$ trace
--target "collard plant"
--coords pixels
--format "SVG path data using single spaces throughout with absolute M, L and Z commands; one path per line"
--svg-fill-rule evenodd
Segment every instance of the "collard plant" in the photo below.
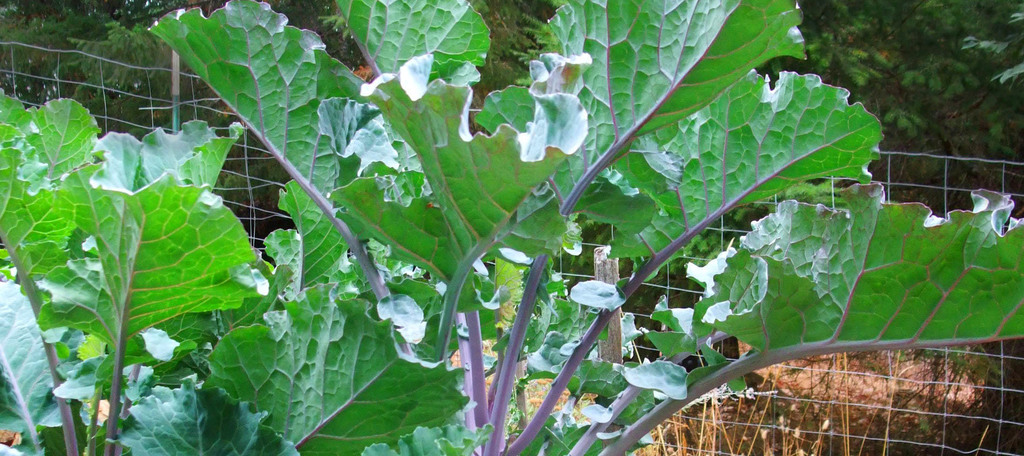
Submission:
M 154 132 L 141 141 L 117 133 L 98 138 L 95 122 L 73 102 L 59 101 L 28 110 L 6 99 L 0 116 L 2 189 L 0 227 L 10 280 L 0 284 L 5 306 L 0 427 L 23 433 L 23 454 L 307 454 L 415 455 L 626 454 L 658 424 L 700 398 L 742 389 L 741 375 L 774 363 L 824 353 L 962 345 L 1024 336 L 1023 230 L 1007 197 L 979 190 L 974 210 L 936 217 L 920 204 L 887 204 L 879 186 L 854 185 L 845 191 L 841 210 L 784 201 L 736 246 L 688 273 L 707 287 L 694 309 L 660 304 L 652 317 L 668 329 L 646 334 L 663 354 L 660 360 L 614 365 L 596 359 L 593 349 L 604 328 L 647 278 L 725 212 L 774 195 L 795 183 L 830 176 L 865 182 L 881 136 L 876 118 L 816 77 L 784 73 L 773 82 L 751 70 L 775 56 L 801 56 L 800 12 L 791 0 L 745 0 L 665 2 L 572 0 L 550 21 L 562 53 L 542 55 L 530 65 L 533 84 L 491 93 L 473 116 L 471 90 L 490 45 L 482 18 L 461 0 L 339 0 L 340 12 L 375 76 L 366 84 L 327 54 L 316 35 L 294 28 L 266 5 L 237 0 L 206 17 L 198 11 L 173 12 L 152 28 L 237 113 L 242 125 L 220 138 L 203 124 L 187 124 L 181 133 Z M 297 225 L 266 238 L 267 264 L 252 253 L 240 224 L 210 190 L 228 149 L 243 128 L 259 139 L 290 176 L 279 203 Z M 616 228 L 612 254 L 640 262 L 633 275 L 616 285 L 584 280 L 567 290 L 548 260 L 561 249 L 574 251 L 574 223 L 580 216 Z M 552 378 L 542 404 L 513 431 L 509 419 L 517 386 Z M 752 348 L 737 360 L 726 359 L 710 345 L 733 336 Z M 593 398 L 578 422 L 573 412 L 582 396 Z M 701 354 L 702 365 L 687 371 L 679 362 Z

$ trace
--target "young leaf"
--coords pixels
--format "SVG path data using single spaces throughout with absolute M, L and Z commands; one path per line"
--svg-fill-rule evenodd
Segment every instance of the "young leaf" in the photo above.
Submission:
M 472 66 L 483 66 L 490 43 L 489 32 L 481 16 L 464 0 L 337 0 L 340 14 L 376 74 L 397 72 L 400 67 L 415 56 L 432 53 L 436 58 L 433 75 L 456 84 L 474 82 L 477 78 L 466 79 L 465 74 L 473 75 Z M 468 62 L 471 68 L 464 68 Z
M 498 235 L 509 223 L 515 211 L 539 184 L 547 180 L 558 164 L 580 146 L 585 130 L 585 114 L 572 96 L 538 99 L 532 129 L 520 133 L 509 127 L 499 128 L 493 136 L 469 135 L 468 110 L 471 93 L 469 88 L 451 85 L 439 80 L 428 83 L 431 56 L 423 56 L 405 64 L 397 75 L 386 74 L 364 89 L 396 131 L 418 155 L 433 193 L 431 199 L 416 199 L 407 207 L 385 201 L 372 178 L 361 178 L 331 195 L 345 210 L 340 216 L 393 247 L 400 257 L 423 267 L 442 280 L 451 280 L 460 264 L 472 263 L 495 243 Z M 558 129 L 563 125 L 575 125 L 571 130 Z M 416 225 L 424 228 L 410 231 Z
M 0 282 L 0 429 L 19 432 L 23 435 L 26 447 L 41 449 L 42 443 L 36 427 L 57 425 L 60 419 L 51 389 L 53 385 L 44 352 L 43 343 L 32 309 L 27 299 L 21 294 L 19 286 L 11 282 Z
M 235 329 L 223 338 L 210 357 L 212 372 L 204 387 L 222 387 L 233 397 L 252 402 L 262 411 L 270 413 L 269 425 L 283 433 L 304 454 L 357 454 L 368 445 L 378 442 L 392 444 L 419 426 L 444 425 L 467 402 L 458 384 L 463 374 L 438 366 L 431 367 L 399 356 L 390 324 L 374 322 L 366 314 L 367 303 L 357 301 L 334 303 L 329 297 L 329 288 L 323 285 L 305 290 L 298 301 L 285 303 L 285 312 L 267 314 L 267 325 Z
M 271 428 L 261 424 L 266 414 L 252 412 L 249 404 L 235 402 L 221 390 L 213 389 L 196 390 L 192 381 L 185 381 L 180 387 L 173 390 L 163 387 L 154 388 L 151 394 L 132 405 L 130 417 L 125 421 L 124 430 L 119 439 L 122 445 L 133 450 L 134 454 L 158 455 L 213 454 L 228 456 L 272 456 L 299 455 L 294 447 Z
M 53 296 L 40 317 L 40 326 L 47 328 L 65 326 L 80 329 L 115 347 L 153 326 L 183 314 L 238 307 L 243 297 L 266 293 L 266 280 L 248 265 L 255 259 L 243 226 L 210 190 L 179 184 L 175 176 L 195 181 L 209 175 L 206 170 L 190 177 L 188 171 L 220 166 L 203 160 L 223 160 L 223 156 L 202 158 L 212 136 L 181 133 L 173 141 L 186 141 L 199 137 L 195 157 L 175 161 L 182 166 L 158 177 L 148 171 L 146 149 L 118 134 L 109 135 L 100 143 L 109 161 L 80 169 L 66 178 L 59 194 L 61 203 L 76 226 L 97 240 L 97 258 L 71 259 L 66 265 L 53 271 L 41 284 Z
M 119 133 L 109 133 L 96 146 L 97 152 L 104 152 L 106 168 L 114 171 L 101 170 L 95 177 L 95 182 L 103 187 L 132 189 L 141 188 L 168 172 L 181 182 L 199 187 L 213 187 L 229 151 L 243 132 L 237 122 L 230 127 L 230 136 L 220 137 L 203 121 L 194 121 L 183 124 L 180 132 L 171 134 L 161 129 L 154 130 L 140 141 L 133 136 Z
M 617 233 L 614 249 L 618 256 L 646 256 L 664 248 L 685 233 L 697 232 L 730 208 L 769 197 L 797 181 L 832 176 L 869 180 L 866 165 L 877 156 L 877 145 L 881 138 L 879 122 L 859 105 L 848 105 L 846 90 L 824 85 L 818 77 L 782 73 L 773 88 L 763 77 L 750 73 L 709 106 L 671 128 L 664 128 L 635 142 L 631 153 L 615 166 L 635 186 L 655 200 L 663 214 L 637 234 Z

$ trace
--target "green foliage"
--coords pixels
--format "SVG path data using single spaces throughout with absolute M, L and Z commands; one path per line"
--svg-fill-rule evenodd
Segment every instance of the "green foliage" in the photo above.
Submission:
M 751 71 L 773 57 L 801 55 L 800 12 L 791 0 L 694 1 L 673 5 L 650 1 L 571 1 L 554 15 L 552 36 L 566 55 L 544 54 L 530 64 L 530 87 L 511 87 L 487 96 L 472 128 L 473 83 L 490 45 L 481 17 L 463 0 L 340 1 L 339 17 L 377 78 L 364 85 L 314 33 L 294 27 L 267 5 L 241 0 L 207 15 L 195 10 L 168 14 L 153 28 L 238 116 L 252 137 L 265 145 L 289 178 L 279 203 L 296 224 L 265 239 L 273 265 L 258 262 L 238 221 L 210 190 L 241 127 L 220 138 L 205 124 L 187 123 L 180 133 L 152 132 L 140 140 L 114 132 L 97 140 L 97 124 L 75 103 L 57 102 L 28 111 L 9 99 L 0 103 L 0 175 L 5 183 L 0 232 L 30 310 L 39 311 L 38 326 L 82 341 L 75 355 L 65 348 L 68 382 L 53 389 L 78 405 L 108 397 L 111 411 L 104 440 L 89 436 L 110 455 L 199 453 L 412 455 L 625 454 L 654 426 L 705 393 L 721 387 L 740 389 L 737 379 L 751 370 L 802 356 L 840 351 L 951 345 L 1023 336 L 1020 260 L 1024 232 L 1007 197 L 979 192 L 976 212 L 933 218 L 919 205 L 886 205 L 877 187 L 856 187 L 844 196 L 843 211 L 783 202 L 739 246 L 689 274 L 708 288 L 695 308 L 675 308 L 661 300 L 652 316 L 668 330 L 647 336 L 664 353 L 657 361 L 613 366 L 593 358 L 592 349 L 615 309 L 631 301 L 648 278 L 730 210 L 790 191 L 820 196 L 808 182 L 831 175 L 864 181 L 881 137 L 877 120 L 817 77 L 783 73 L 773 83 Z M 645 259 L 629 278 L 614 285 L 591 280 L 570 286 L 550 270 L 549 256 L 573 245 L 580 213 L 592 223 L 616 228 L 615 252 Z M 547 397 L 513 440 L 505 436 L 514 384 L 553 378 Z M 11 323 L 29 329 L 1 347 L 38 379 L 40 334 L 23 309 Z M 30 432 L 38 420 L 24 398 L 7 392 L 26 383 L 4 364 L 3 422 Z M 732 362 L 706 345 L 729 334 L 755 347 Z M 30 399 L 49 415 L 50 386 L 43 382 Z M 572 411 L 584 393 L 596 396 L 579 424 Z M 689 370 L 677 363 L 699 351 L 705 364 Z M 491 371 L 483 349 L 485 342 L 500 354 Z M 456 335 L 461 367 L 453 368 L 451 333 Z M 571 392 L 563 413 L 554 409 L 565 389 Z M 66 414 L 68 435 L 75 434 L 74 418 Z
M 365 313 L 367 304 L 357 301 L 335 303 L 329 296 L 330 286 L 308 288 L 294 301 L 285 301 L 284 311 L 265 314 L 266 325 L 237 328 L 223 337 L 210 357 L 212 373 L 204 388 L 223 388 L 233 397 L 256 404 L 258 409 L 270 414 L 268 424 L 295 444 L 303 454 L 353 454 L 375 442 L 393 443 L 419 426 L 444 425 L 465 405 L 457 384 L 460 374 L 440 366 L 424 365 L 399 355 L 389 324 L 372 321 Z
M 696 319 L 727 332 L 761 351 L 819 344 L 859 345 L 912 344 L 971 342 L 1017 336 L 1022 316 L 1015 311 L 1024 299 L 1022 264 L 1009 253 L 1024 248 L 1024 230 L 1008 215 L 1013 206 L 1008 197 L 987 192 L 976 192 L 974 212 L 952 212 L 947 220 L 937 219 L 923 206 L 913 204 L 885 205 L 880 186 L 853 187 L 844 194 L 849 210 L 824 212 L 815 207 L 783 202 L 775 213 L 760 222 L 741 244 L 739 252 L 725 260 L 726 271 L 708 281 L 708 296 L 697 309 Z M 781 245 L 789 249 L 784 255 L 778 249 Z
M 266 414 L 252 413 L 248 404 L 238 403 L 218 389 L 197 390 L 192 382 L 186 381 L 178 388 L 172 390 L 164 387 L 156 387 L 152 393 L 133 406 L 131 416 L 125 423 L 125 431 L 120 437 L 121 444 L 142 453 L 156 455 L 205 454 L 234 455 L 298 455 L 297 451 L 273 429 L 261 423 Z
M 0 333 L 4 334 L 0 339 L 0 422 L 0 429 L 21 433 L 24 437 L 23 447 L 29 451 L 42 449 L 42 440 L 37 427 L 58 425 L 60 419 L 51 389 L 53 385 L 44 353 L 43 342 L 28 300 L 21 294 L 18 286 L 10 282 L 0 282 L 0 325 Z

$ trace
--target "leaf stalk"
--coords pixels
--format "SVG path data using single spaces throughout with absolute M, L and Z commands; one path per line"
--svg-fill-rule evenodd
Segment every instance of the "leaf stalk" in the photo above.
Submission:
M 505 442 L 505 427 L 508 410 L 516 375 L 516 367 L 525 339 L 526 331 L 531 321 L 537 297 L 539 284 L 548 260 L 548 255 L 542 254 L 537 257 L 531 265 L 524 290 L 522 299 L 510 332 L 507 346 L 495 376 L 494 384 L 494 397 L 491 407 L 489 422 L 493 427 L 492 434 L 484 448 L 483 456 L 498 456 L 504 448 Z
M 34 315 L 38 320 L 43 302 L 40 292 L 21 263 L 20 258 L 11 248 L 7 255 L 15 268 L 19 283 L 31 305 Z M 78 443 L 74 428 L 73 415 L 70 406 L 65 399 L 54 396 L 61 417 L 66 456 L 78 456 Z M 42 343 L 54 389 L 64 383 L 57 370 L 59 360 L 53 345 L 43 340 Z M 1 233 L 0 239 L 7 239 L 6 233 Z

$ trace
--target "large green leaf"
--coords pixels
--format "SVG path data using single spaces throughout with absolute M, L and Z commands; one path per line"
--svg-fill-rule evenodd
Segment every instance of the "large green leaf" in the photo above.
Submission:
M 25 110 L 17 101 L 3 97 L 5 101 L 0 108 L 0 116 L 14 123 L 0 125 L 0 238 L 18 265 L 30 274 L 41 274 L 63 263 L 66 257 L 63 247 L 72 227 L 56 208 L 53 188 L 63 173 L 79 166 L 91 159 L 99 128 L 81 105 L 71 100 L 54 100 L 41 107 Z
M 705 295 L 695 308 L 693 329 L 701 336 L 717 329 L 751 345 L 752 350 L 732 363 L 711 352 L 703 352 L 710 365 L 690 372 L 687 379 L 673 381 L 673 387 L 686 388 L 684 397 L 665 401 L 624 430 L 621 438 L 603 450 L 602 454 L 620 454 L 662 421 L 701 396 L 746 373 L 781 362 L 809 356 L 852 351 L 909 349 L 983 343 L 1024 336 L 1024 263 L 1020 254 L 1024 249 L 1024 224 L 1010 217 L 1014 205 L 1009 197 L 984 191 L 975 193 L 975 210 L 951 212 L 946 220 L 934 216 L 921 204 L 886 204 L 881 185 L 854 186 L 844 192 L 845 211 L 787 201 L 778 206 L 777 212 L 756 223 L 752 232 L 744 237 L 738 252 L 730 249 L 704 268 L 690 268 L 690 275 L 706 285 Z
M 985 192 L 976 193 L 974 212 L 952 212 L 946 220 L 931 217 L 927 208 L 918 204 L 884 204 L 880 185 L 851 188 L 843 194 L 849 210 L 831 210 L 789 202 L 781 204 L 776 213 L 759 222 L 714 281 L 698 310 L 702 322 L 726 332 L 762 351 L 842 351 L 978 343 L 1024 335 L 1024 265 L 1020 254 L 1024 249 L 1024 225 L 1008 217 L 1014 206 L 1008 197 Z
M 335 149 L 336 137 L 321 129 L 323 125 L 333 125 L 335 121 L 321 118 L 322 101 L 335 97 L 357 98 L 359 82 L 346 67 L 328 55 L 322 42 L 314 33 L 288 26 L 285 16 L 273 12 L 267 4 L 245 0 L 231 2 L 206 18 L 196 9 L 174 13 L 163 18 L 151 30 L 170 45 L 181 57 L 238 115 L 249 129 L 258 135 L 274 157 L 293 166 L 293 178 L 306 180 L 323 193 L 337 186 L 343 152 Z
M 194 455 L 253 456 L 298 455 L 293 446 L 272 429 L 260 423 L 266 414 L 252 412 L 249 404 L 236 402 L 219 389 L 196 390 L 192 381 L 186 381 L 182 386 L 173 390 L 163 387 L 154 388 L 151 395 L 143 398 L 132 406 L 130 417 L 125 421 L 123 433 L 119 437 L 119 442 L 137 454 L 171 456 L 189 454 Z
M 19 286 L 10 282 L 0 282 L 0 429 L 23 433 L 26 448 L 41 449 L 42 442 L 36 427 L 58 425 L 59 417 L 51 389 L 53 385 L 44 351 L 43 342 L 31 307 L 27 299 L 21 294 Z
M 353 36 L 359 43 L 365 57 L 377 73 L 394 73 L 405 63 L 414 57 L 431 53 L 435 55 L 434 75 L 448 80 L 472 71 L 464 67 L 466 63 L 476 66 L 483 66 L 490 43 L 489 32 L 481 16 L 473 10 L 465 0 L 337 0 L 340 14 Z
M 299 300 L 285 303 L 285 311 L 267 313 L 267 325 L 235 329 L 222 339 L 210 357 L 212 372 L 205 386 L 224 388 L 233 397 L 252 402 L 261 410 L 270 413 L 269 425 L 297 444 L 301 454 L 357 454 L 365 447 L 378 442 L 392 445 L 419 426 L 445 425 L 467 403 L 459 387 L 462 373 L 448 370 L 443 365 L 429 366 L 399 355 L 390 324 L 372 321 L 366 314 L 367 303 L 356 301 L 333 303 L 327 286 L 318 286 L 304 291 Z
M 631 140 L 634 134 L 647 132 L 676 122 L 704 107 L 751 69 L 773 57 L 802 55 L 802 39 L 795 27 L 802 17 L 793 0 L 735 0 L 672 2 L 648 0 L 573 0 L 559 10 L 551 23 L 565 55 L 589 54 L 595 61 L 583 75 L 585 86 L 579 96 L 591 119 L 587 148 L 588 154 L 600 154 L 617 140 Z
M 29 111 L 33 127 L 27 132 L 27 140 L 33 146 L 34 152 L 29 158 L 47 165 L 47 177 L 53 179 L 65 174 L 91 158 L 99 129 L 95 121 L 85 108 L 76 101 L 68 99 L 50 101 L 41 107 Z
M 774 88 L 763 78 L 751 72 L 710 105 L 672 128 L 664 128 L 635 142 L 631 153 L 615 166 L 632 184 L 654 199 L 662 213 L 639 233 L 617 232 L 614 248 L 617 256 L 648 256 L 685 233 L 697 233 L 731 207 L 771 196 L 797 181 L 830 176 L 869 180 L 866 165 L 877 156 L 877 145 L 881 138 L 879 122 L 859 105 L 849 105 L 846 90 L 824 85 L 818 77 L 782 73 Z
M 518 132 L 510 126 L 498 127 L 493 136 L 469 134 L 468 111 L 471 95 L 470 89 L 436 80 L 428 84 L 432 58 L 425 55 L 406 63 L 397 74 L 384 75 L 364 89 L 396 131 L 417 154 L 432 192 L 431 197 L 414 198 L 409 206 L 386 202 L 374 178 L 362 178 L 334 192 L 332 197 L 347 209 L 339 216 L 391 246 L 399 257 L 425 268 L 441 280 L 450 280 L 460 266 L 466 266 L 488 250 L 509 225 L 516 211 L 538 185 L 546 181 L 561 161 L 582 143 L 586 122 L 585 114 L 574 96 L 563 94 L 535 94 L 534 119 L 525 132 Z
M 163 133 L 154 133 L 141 142 L 116 134 L 108 135 L 98 145 L 107 159 L 103 164 L 84 167 L 65 178 L 59 194 L 61 209 L 76 226 L 94 239 L 97 256 L 71 260 L 49 274 L 41 285 L 53 296 L 40 316 L 40 326 L 47 328 L 66 326 L 84 330 L 114 347 L 118 340 L 133 338 L 146 329 L 184 314 L 237 307 L 245 297 L 266 293 L 266 280 L 248 264 L 255 261 L 246 233 L 238 220 L 209 189 L 183 185 L 179 178 L 208 184 L 223 161 L 226 147 L 211 134 L 197 134 L 191 129 L 169 137 Z M 182 143 L 174 146 L 192 150 L 194 155 L 186 159 L 182 154 L 172 161 L 162 156 L 159 163 L 178 166 L 156 176 L 150 159 L 159 155 L 143 144 Z

